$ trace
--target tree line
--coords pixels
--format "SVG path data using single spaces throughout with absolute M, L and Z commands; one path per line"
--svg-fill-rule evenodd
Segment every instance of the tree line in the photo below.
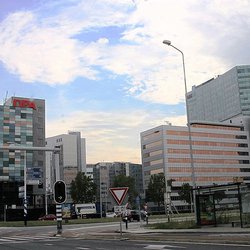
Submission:
M 70 187 L 70 191 L 71 197 L 74 203 L 92 203 L 97 201 L 98 194 L 97 193 L 97 185 L 93 181 L 91 177 L 87 176 L 82 172 L 78 172 L 76 178 L 71 183 Z M 155 175 L 151 175 L 150 179 L 146 193 L 145 201 L 155 202 L 159 208 L 164 205 L 164 194 L 166 191 L 166 187 L 164 174 L 159 174 Z M 133 205 L 135 205 L 135 200 L 138 195 L 140 195 L 135 189 L 135 181 L 133 177 L 129 176 L 121 175 L 117 175 L 119 176 L 115 176 L 112 187 L 129 187 L 128 196 L 128 202 Z M 187 183 L 183 183 L 178 193 L 180 200 L 186 201 L 189 204 L 191 204 L 191 197 L 190 192 L 192 191 L 192 187 Z M 170 179 L 167 184 L 171 187 L 174 180 Z

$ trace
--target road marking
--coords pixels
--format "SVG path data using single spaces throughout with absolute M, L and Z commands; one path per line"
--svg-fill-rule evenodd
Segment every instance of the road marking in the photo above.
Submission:
M 102 227 L 100 228 L 112 227 L 110 226 L 115 227 L 120 225 L 118 224 L 114 224 L 112 225 L 106 225 L 102 226 L 98 225 L 92 226 L 83 226 L 75 228 L 65 229 L 68 231 L 75 231 L 81 229 L 89 229 Z
M 81 250 L 87 250 L 91 248 L 78 247 L 75 248 Z
M 147 245 L 147 246 L 143 248 L 148 249 L 162 249 L 166 250 L 170 249 L 169 250 L 173 248 L 177 248 L 179 249 L 183 248 L 182 249 L 186 248 L 186 247 L 174 245 Z
M 163 245 L 149 245 L 143 248 L 147 249 L 164 249 L 165 246 Z
M 27 239 L 26 238 L 12 237 L 2 237 L 1 240 L 5 241 L 3 240 L 10 241 L 17 240 L 22 241 L 26 241 Z
M 34 236 L 34 237 L 26 235 L 24 236 L 19 235 L 21 236 L 5 237 L 0 237 L 0 244 L 6 243 L 10 243 L 29 242 L 37 240 L 40 241 L 57 241 L 61 240 L 61 238 L 57 238 L 49 236 Z
M 204 242 L 186 241 L 188 242 L 184 241 L 179 241 L 178 243 L 182 244 L 201 245 L 206 245 L 221 246 L 229 246 L 244 247 L 248 247 L 248 249 L 250 245 L 248 244 L 249 245 L 243 244 L 239 244 L 231 243 L 233 244 L 228 243 L 224 243 L 210 242 Z M 176 243 L 174 242 L 170 241 L 173 243 Z
M 0 241 L 6 241 L 4 242 L 10 241 L 14 241 L 10 239 L 6 239 L 0 238 Z

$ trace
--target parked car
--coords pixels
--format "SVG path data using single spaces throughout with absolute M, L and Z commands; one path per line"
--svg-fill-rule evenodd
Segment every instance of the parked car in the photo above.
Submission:
M 41 221 L 48 220 L 56 220 L 56 215 L 52 214 L 48 214 L 43 216 L 39 218 L 37 219 Z
M 122 219 L 125 223 L 127 219 L 128 222 L 136 221 L 140 221 L 139 211 L 137 210 L 128 210 L 122 214 Z
M 147 211 L 143 210 L 142 209 L 139 214 L 139 211 L 140 210 L 127 210 L 127 213 L 123 213 L 122 218 L 125 223 L 127 218 L 128 222 L 136 221 L 140 221 L 140 216 L 143 221 L 147 221 L 148 219 L 149 213 Z
M 140 217 L 139 212 L 138 210 L 131 210 L 130 213 L 130 221 L 140 221 Z

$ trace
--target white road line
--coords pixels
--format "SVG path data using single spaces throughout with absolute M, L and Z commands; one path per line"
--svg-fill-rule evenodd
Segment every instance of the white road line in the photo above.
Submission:
M 199 245 L 207 245 L 222 246 L 229 246 L 244 247 L 248 247 L 249 249 L 250 245 L 250 244 L 246 245 L 247 244 L 237 244 L 233 243 L 235 244 L 225 243 L 209 242 L 197 242 L 191 241 L 193 242 L 188 241 L 190 242 L 182 241 L 177 242 L 180 244 L 189 244 L 190 246 L 190 244 L 194 245 L 192 244 Z M 170 241 L 173 243 L 175 242 Z
M 81 250 L 87 250 L 91 248 L 78 247 L 75 248 Z
M 37 240 L 42 241 L 58 241 L 61 239 L 50 236 L 49 237 L 47 236 L 37 236 L 31 237 L 33 236 L 29 236 L 25 235 L 27 236 L 20 236 L 6 237 L 8 236 L 4 237 L 0 237 L 0 243 L 5 242 L 11 243 L 20 242 L 29 242 Z
M 73 231 L 81 229 L 87 229 L 96 228 L 100 228 L 101 227 L 102 228 L 109 227 L 113 226 L 111 227 L 119 226 L 119 224 L 114 224 L 116 225 L 107 225 L 99 226 L 101 225 L 93 226 L 85 226 L 87 227 L 84 226 L 76 228 L 65 229 L 67 230 L 65 231 Z
M 149 245 L 143 248 L 147 249 L 165 249 L 165 245 Z
M 1 240 L 12 241 L 16 240 L 21 241 L 27 241 L 26 237 L 24 240 L 24 238 L 14 237 L 1 237 Z
M 0 241 L 6 241 L 4 242 L 10 241 L 14 241 L 10 239 L 6 239 L 0 238 Z
M 147 246 L 143 248 L 148 249 L 162 249 L 166 250 L 174 248 L 183 249 L 187 248 L 186 247 L 174 245 L 147 245 Z

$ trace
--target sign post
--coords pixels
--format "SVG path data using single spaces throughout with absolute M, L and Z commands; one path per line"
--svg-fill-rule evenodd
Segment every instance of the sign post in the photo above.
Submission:
M 116 202 L 117 202 L 118 206 L 118 208 L 116 205 L 115 209 L 120 212 L 121 212 L 120 221 L 120 235 L 122 239 L 122 211 L 124 211 L 124 207 L 126 206 L 121 206 L 121 205 L 123 202 L 125 198 L 129 188 L 127 187 L 118 187 L 116 188 L 109 188 L 109 190 Z

